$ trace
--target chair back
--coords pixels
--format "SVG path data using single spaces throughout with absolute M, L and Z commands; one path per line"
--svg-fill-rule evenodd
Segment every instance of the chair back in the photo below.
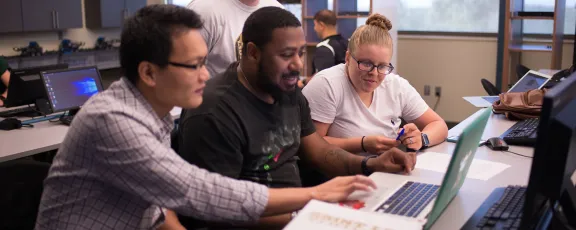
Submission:
M 48 163 L 25 159 L 5 162 L 0 164 L 0 208 L 0 229 L 16 229 L 20 230 L 33 229 L 35 224 L 39 205 L 43 189 L 43 183 L 48 174 L 50 164 Z

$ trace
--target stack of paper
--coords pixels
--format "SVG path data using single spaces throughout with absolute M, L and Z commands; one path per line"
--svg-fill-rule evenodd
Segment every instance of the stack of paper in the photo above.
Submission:
M 373 212 L 362 211 L 314 200 L 312 200 L 300 211 L 296 218 L 287 225 L 283 230 L 303 230 L 307 229 L 320 230 L 342 230 L 346 229 L 363 230 L 407 230 L 416 229 L 421 230 L 424 223 L 420 223 L 415 220 L 411 221 L 401 218 L 392 218 L 387 214 L 381 214 Z
M 509 165 L 497 162 L 493 162 L 479 159 L 474 159 L 468 171 L 467 178 L 477 179 L 485 181 L 500 173 L 504 170 L 511 166 Z M 446 173 L 449 164 L 451 159 L 452 155 L 442 153 L 430 152 L 423 153 L 425 154 L 418 155 L 417 159 L 416 168 L 429 170 L 438 172 L 442 173 Z

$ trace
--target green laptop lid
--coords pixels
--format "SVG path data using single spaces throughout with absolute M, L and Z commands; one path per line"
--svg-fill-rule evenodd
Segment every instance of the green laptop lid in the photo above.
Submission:
M 490 106 L 483 111 L 475 120 L 462 131 L 457 142 L 450 162 L 437 196 L 433 207 L 428 217 L 425 229 L 429 229 L 442 213 L 458 192 L 463 184 L 477 149 L 486 125 L 492 111 L 492 107 Z

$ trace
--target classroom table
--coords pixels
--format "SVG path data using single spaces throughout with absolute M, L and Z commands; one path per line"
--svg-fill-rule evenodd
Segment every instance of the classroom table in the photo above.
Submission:
M 458 193 L 431 228 L 435 230 L 460 229 L 474 213 L 495 188 L 510 185 L 527 185 L 531 164 L 531 158 L 515 155 L 511 153 L 491 150 L 485 146 L 479 147 L 475 155 L 475 159 L 479 159 L 502 163 L 511 166 L 486 181 L 482 180 L 467 178 Z M 400 177 L 388 178 L 386 180 L 382 177 L 386 174 L 380 173 L 374 173 L 371 178 L 378 183 L 400 183 L 407 180 L 428 183 L 441 184 L 445 173 L 416 168 L 408 175 Z M 499 136 L 512 126 L 516 122 L 507 120 L 503 115 L 492 114 L 483 133 L 482 140 L 486 140 L 490 138 Z M 421 156 L 427 152 L 431 152 L 451 154 L 457 143 L 444 142 L 436 146 L 427 149 L 418 154 Z M 480 115 L 483 109 L 481 109 L 448 131 L 450 136 L 456 136 L 460 134 L 464 128 Z M 510 146 L 510 151 L 531 157 L 533 154 L 533 148 L 516 146 Z M 384 197 L 380 197 L 377 195 L 372 195 L 366 202 L 366 209 L 370 210 L 380 203 Z
M 527 185 L 532 161 L 533 148 L 529 147 L 514 146 L 510 145 L 509 151 L 524 155 L 530 157 L 522 157 L 509 152 L 493 151 L 485 146 L 479 147 L 474 158 L 503 163 L 511 166 L 510 167 L 486 181 L 467 178 L 459 192 L 432 227 L 432 229 L 460 229 L 495 188 L 510 185 Z M 490 138 L 499 136 L 517 122 L 506 120 L 505 115 L 492 114 L 483 133 L 482 140 L 486 140 Z M 426 170 L 416 170 L 410 177 L 420 181 L 429 183 L 434 182 L 440 184 L 445 174 Z M 449 136 L 457 135 L 481 113 L 483 108 L 449 130 Z M 456 143 L 445 142 L 441 144 L 430 148 L 423 152 L 453 153 Z
M 7 131 L 0 130 L 0 162 L 3 162 L 33 155 L 44 152 L 58 149 L 65 137 L 69 127 L 59 122 L 41 121 L 43 122 L 34 123 L 34 128 L 24 127 L 20 129 Z M 176 106 L 170 113 L 173 119 L 179 118 L 182 109 Z M 31 118 L 19 118 L 23 121 Z M 6 110 L 6 108 L 0 108 L 0 111 Z

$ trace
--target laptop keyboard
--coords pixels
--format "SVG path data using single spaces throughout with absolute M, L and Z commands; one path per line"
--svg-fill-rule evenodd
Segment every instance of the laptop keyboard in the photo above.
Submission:
M 409 181 L 405 184 L 389 198 L 375 211 L 379 212 L 410 217 L 417 217 L 428 204 L 437 196 L 439 185 L 421 183 Z

